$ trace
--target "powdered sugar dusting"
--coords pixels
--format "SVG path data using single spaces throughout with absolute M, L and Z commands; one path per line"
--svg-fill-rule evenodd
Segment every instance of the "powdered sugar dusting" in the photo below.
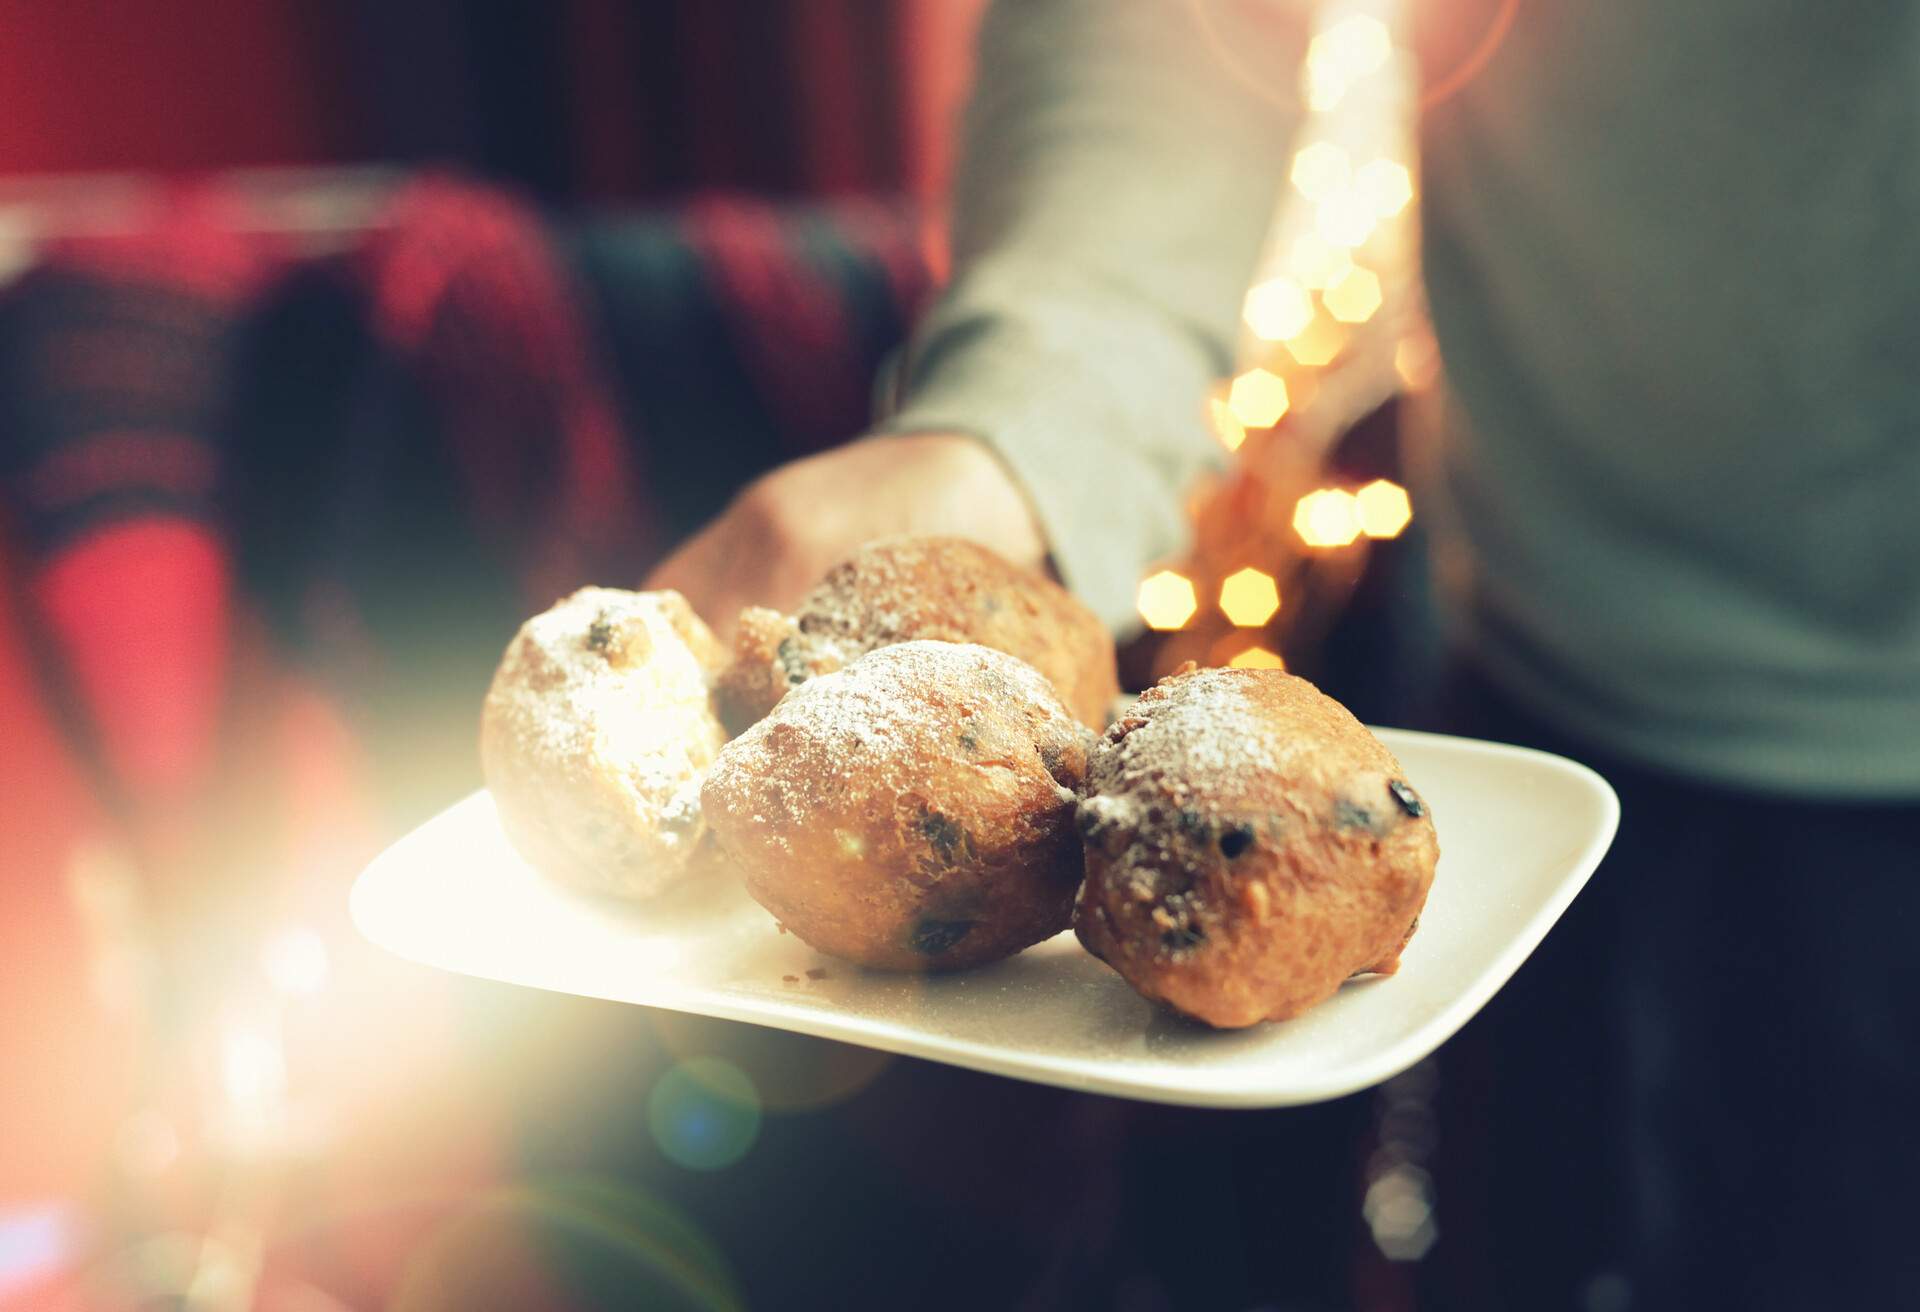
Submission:
M 1117 691 L 1111 641 L 1096 617 L 1048 578 L 1012 564 L 977 542 L 953 537 L 893 537 L 870 542 L 832 568 L 787 621 L 752 609 L 743 618 L 737 648 L 740 658 L 722 686 L 723 709 L 738 728 L 765 714 L 790 687 L 850 663 L 867 651 L 914 639 L 980 644 L 1018 656 L 1036 667 L 1073 711 L 1096 727 L 1104 724 L 1105 701 Z
M 1177 675 L 1146 691 L 1107 732 L 1090 759 L 1086 800 L 1079 806 L 1082 832 L 1129 833 L 1139 840 L 1160 841 L 1156 830 L 1180 824 L 1217 823 L 1264 780 L 1282 777 L 1302 779 L 1352 765 L 1350 757 L 1328 757 L 1324 745 L 1339 736 L 1361 750 L 1371 742 L 1381 771 L 1398 773 L 1391 756 L 1336 702 L 1317 693 L 1306 682 L 1278 672 L 1214 668 Z M 1258 696 L 1259 688 L 1281 679 L 1312 694 L 1276 703 Z
M 1198 670 L 1172 683 L 1148 690 L 1108 734 L 1094 754 L 1089 777 L 1094 791 L 1122 790 L 1134 784 L 1169 782 L 1177 786 L 1197 778 L 1225 774 L 1248 775 L 1276 770 L 1289 747 L 1273 736 L 1247 695 L 1244 679 L 1236 670 Z
M 697 789 L 725 737 L 710 704 L 708 671 L 695 647 L 717 654 L 717 645 L 679 595 L 584 587 L 525 623 L 508 648 L 487 697 L 482 744 L 488 779 L 507 811 L 550 835 L 555 846 L 572 853 L 582 878 L 631 892 L 673 876 L 704 833 Z
M 942 686 L 969 677 L 982 679 L 997 692 L 1046 706 L 1058 706 L 1055 691 L 1035 669 L 1018 659 L 978 645 L 918 639 L 879 649 L 854 664 L 811 681 L 792 692 L 782 708 L 784 722 L 820 735 L 850 736 L 864 745 L 886 747 L 887 740 L 929 727 L 931 708 L 946 705 L 952 694 L 942 694 Z
M 1018 717 L 1026 722 L 1019 738 L 1030 755 L 1040 742 L 1083 733 L 1042 675 L 1021 660 L 979 645 L 916 640 L 874 649 L 840 670 L 816 677 L 789 692 L 772 715 L 727 745 L 716 764 L 712 785 L 779 807 L 782 823 L 806 824 L 824 791 L 846 788 L 853 780 L 901 795 L 926 785 L 916 774 L 929 761 L 954 761 L 956 728 L 977 715 L 983 722 Z M 832 768 L 800 778 L 782 764 L 801 740 L 810 745 L 809 761 L 829 760 Z M 1006 763 L 983 759 L 969 762 L 986 772 Z
M 803 602 L 797 613 L 802 631 L 847 660 L 862 652 L 926 630 L 931 625 L 947 626 L 945 616 L 927 611 L 923 589 L 915 586 L 938 561 L 938 553 L 948 547 L 945 539 L 904 537 L 876 541 L 829 573 Z
M 580 589 L 526 623 L 506 656 L 493 693 L 536 754 L 557 758 L 589 752 L 628 775 L 637 790 L 659 796 L 662 806 L 686 780 L 689 769 L 704 769 L 718 745 L 708 706 L 708 673 L 675 629 L 662 595 L 593 587 Z

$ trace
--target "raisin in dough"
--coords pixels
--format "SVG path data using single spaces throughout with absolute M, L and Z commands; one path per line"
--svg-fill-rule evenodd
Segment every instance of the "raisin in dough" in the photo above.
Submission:
M 880 648 L 794 689 L 771 714 L 723 749 L 702 791 L 705 814 L 722 848 L 743 873 L 749 893 L 792 932 L 822 952 L 865 965 L 894 970 L 950 969 L 1002 958 L 1066 929 L 1082 867 L 1074 810 L 1092 735 L 1071 716 L 1036 670 L 1011 656 L 977 645 L 914 641 Z
M 1180 672 L 1147 691 L 1095 749 L 1078 821 L 1086 843 L 1086 878 L 1075 909 L 1075 929 L 1082 942 L 1145 996 L 1217 1027 L 1238 1027 L 1296 1016 L 1333 994 L 1345 978 L 1360 972 L 1392 973 L 1427 896 L 1439 851 L 1432 819 L 1387 749 L 1337 703 L 1303 680 L 1272 670 L 1214 669 Z

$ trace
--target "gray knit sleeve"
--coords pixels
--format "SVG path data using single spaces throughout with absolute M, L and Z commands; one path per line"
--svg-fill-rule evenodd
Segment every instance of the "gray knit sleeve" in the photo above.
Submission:
M 1298 117 L 1295 86 L 1307 25 L 1304 9 L 1290 0 L 998 0 L 985 20 L 953 204 L 954 279 L 914 335 L 904 368 L 901 409 L 880 424 L 880 432 L 953 431 L 976 435 L 994 448 L 1027 490 L 1064 579 L 1117 631 L 1133 625 L 1132 587 L 1146 562 L 1181 548 L 1187 537 L 1181 502 L 1188 483 L 1221 454 L 1204 427 L 1205 388 L 1231 366 L 1239 305 L 1270 221 Z

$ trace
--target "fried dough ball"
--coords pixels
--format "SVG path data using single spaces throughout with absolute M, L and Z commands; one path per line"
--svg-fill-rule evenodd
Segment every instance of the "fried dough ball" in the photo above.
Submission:
M 1393 973 L 1427 896 L 1439 852 L 1433 821 L 1390 752 L 1340 705 L 1300 678 L 1268 669 L 1187 669 L 1149 689 L 1095 749 L 1078 821 L 1086 844 L 1086 878 L 1074 912 L 1079 939 L 1143 995 L 1223 1029 L 1297 1016 L 1328 997 L 1356 972 Z
M 734 660 L 722 679 L 717 695 L 723 719 L 736 732 L 765 716 L 790 688 L 843 666 L 868 650 L 916 638 L 979 644 L 1017 656 L 1041 671 L 1073 714 L 1094 730 L 1105 728 L 1118 690 L 1113 641 L 1097 617 L 1063 588 L 1039 574 L 1016 566 L 976 542 L 952 537 L 902 537 L 871 542 L 831 569 L 792 617 L 765 608 L 748 608 L 740 617 Z
M 710 702 L 710 676 L 724 659 L 720 644 L 679 593 L 582 588 L 526 622 L 507 649 L 484 704 L 481 737 L 482 766 L 506 833 L 518 851 L 546 875 L 584 890 L 641 898 L 659 892 L 684 874 L 704 834 L 698 786 L 726 737 Z
M 894 971 L 952 969 L 1002 958 L 1066 929 L 1082 865 L 1073 812 L 1093 736 L 1072 718 L 1043 678 L 1025 662 L 978 645 L 914 641 L 880 648 L 794 689 L 770 715 L 722 750 L 701 794 L 706 816 L 722 848 L 743 873 L 748 891 L 789 930 L 823 953 Z

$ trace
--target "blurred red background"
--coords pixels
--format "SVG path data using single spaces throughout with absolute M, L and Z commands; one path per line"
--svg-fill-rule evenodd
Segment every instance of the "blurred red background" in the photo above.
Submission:
M 430 0 L 312 5 L 289 0 L 200 0 L 180 5 L 0 1 L 0 286 L 64 237 L 137 223 L 154 181 L 272 169 L 276 186 L 323 195 L 386 182 L 387 170 L 447 166 L 557 210 L 675 202 L 719 191 L 795 200 L 861 196 L 932 203 L 947 176 L 949 123 L 965 84 L 977 0 L 679 0 L 669 3 L 575 0 L 547 5 Z M 66 564 L 26 569 L 20 528 L 0 505 L 0 1014 L 9 1016 L 0 1103 L 0 1223 L 21 1205 L 78 1198 L 95 1186 L 138 1082 L 139 1020 L 98 1010 L 98 948 L 76 907 L 74 876 L 89 846 L 116 828 L 94 752 L 47 673 L 50 576 L 90 548 L 66 546 Z M 168 685 L 124 694 L 146 701 L 146 755 L 193 754 L 191 735 L 168 741 L 166 723 L 250 715 L 263 769 L 306 804 L 305 824 L 349 849 L 379 836 L 355 808 L 351 737 L 324 701 L 278 670 L 271 692 Z M 199 653 L 210 669 L 244 669 L 253 653 L 246 615 L 196 614 L 227 585 L 221 560 L 178 551 L 151 578 L 141 572 L 151 541 L 95 544 L 131 557 L 109 571 L 149 613 L 184 606 L 179 625 L 154 630 L 190 644 L 211 633 L 218 650 Z M 74 685 L 113 704 L 112 682 L 129 678 L 125 655 L 61 651 Z M 444 1185 L 488 1171 L 458 1126 L 441 1126 L 455 1146 L 408 1178 Z M 392 1166 L 416 1125 L 383 1131 Z M 122 726 L 96 725 L 110 752 Z M 100 608 L 115 599 L 82 590 Z
M 288 0 L 207 0 L 160 6 L 104 0 L 0 1 L 0 176 L 130 170 L 171 172 L 266 166 L 451 161 L 551 199 L 651 199 L 716 186 L 783 196 L 938 190 L 948 158 L 946 123 L 963 88 L 978 0 L 679 0 L 643 3 L 614 0 L 492 5 L 458 0 L 314 5 Z

